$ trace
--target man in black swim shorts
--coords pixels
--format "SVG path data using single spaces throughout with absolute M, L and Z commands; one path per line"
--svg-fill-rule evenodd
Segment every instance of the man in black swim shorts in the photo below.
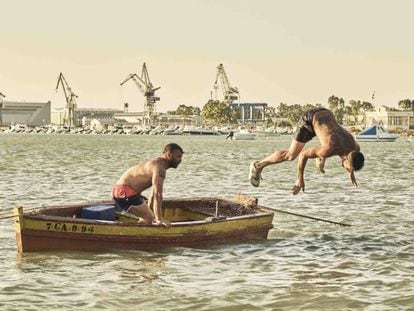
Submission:
M 328 110 L 325 108 L 314 108 L 303 113 L 298 122 L 296 131 L 294 135 L 294 139 L 297 141 L 301 142 L 306 143 L 316 136 L 313 127 L 313 118 L 315 113 L 319 111 L 326 110 Z
M 112 189 L 112 195 L 114 203 L 116 207 L 119 212 L 128 212 L 132 206 L 139 206 L 145 203 L 147 200 L 145 197 L 137 193 L 135 189 L 128 185 L 122 185 L 114 185 Z
M 353 136 L 338 124 L 332 112 L 325 108 L 316 108 L 307 111 L 302 115 L 298 123 L 294 137 L 288 150 L 277 151 L 260 161 L 251 162 L 249 170 L 249 181 L 253 186 L 258 187 L 261 179 L 261 173 L 264 167 L 286 161 L 294 161 L 299 155 L 297 178 L 293 189 L 293 194 L 298 194 L 301 189 L 305 191 L 304 174 L 304 170 L 308 159 L 312 158 L 316 158 L 316 164 L 320 172 L 324 173 L 324 164 L 326 158 L 336 155 L 340 157 L 342 161 L 342 166 L 346 169 L 349 174 L 352 184 L 357 185 L 354 172 L 360 170 L 364 164 L 364 157 L 360 149 Z M 320 146 L 310 148 L 303 150 L 305 144 L 316 136 L 319 138 Z

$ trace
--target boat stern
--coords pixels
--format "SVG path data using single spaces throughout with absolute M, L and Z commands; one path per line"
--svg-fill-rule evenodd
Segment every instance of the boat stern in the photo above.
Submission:
M 15 222 L 16 240 L 18 252 L 21 253 L 23 252 L 22 233 L 23 219 L 23 207 L 19 206 L 17 207 L 15 207 L 13 211 Z

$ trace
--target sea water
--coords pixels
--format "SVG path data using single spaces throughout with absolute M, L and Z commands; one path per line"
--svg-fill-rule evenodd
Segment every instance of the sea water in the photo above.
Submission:
M 176 141 L 185 151 L 182 164 L 176 169 L 168 169 L 164 187 L 164 197 L 222 196 L 232 198 L 237 192 L 257 197 L 261 205 L 353 225 L 345 227 L 284 214 L 276 213 L 269 239 L 261 242 L 191 248 L 181 247 L 149 252 L 131 251 L 101 252 L 55 252 L 17 253 L 13 218 L 0 220 L 0 310 L 306 310 L 414 310 L 414 145 L 403 138 L 391 143 L 360 143 L 366 159 L 364 169 L 356 174 L 358 187 L 353 186 L 338 157 L 327 159 L 325 175 L 317 171 L 314 160 L 309 160 L 305 173 L 305 192 L 293 197 L 291 193 L 296 174 L 296 160 L 265 168 L 260 188 L 251 187 L 247 179 L 249 163 L 290 145 L 291 136 L 281 136 L 271 140 L 229 141 L 222 136 L 173 136 L 78 135 L 0 134 L 0 213 L 5 214 L 18 204 L 30 208 L 53 204 L 109 199 L 112 186 L 128 167 L 160 155 L 165 144 Z M 315 138 L 308 146 L 318 144 Z

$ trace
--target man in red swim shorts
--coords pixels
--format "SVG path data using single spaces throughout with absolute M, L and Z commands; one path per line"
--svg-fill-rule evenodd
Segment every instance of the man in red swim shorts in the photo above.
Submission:
M 161 225 L 169 227 L 171 222 L 162 218 L 162 199 L 163 185 L 166 174 L 166 170 L 170 168 L 177 168 L 181 161 L 184 152 L 180 146 L 174 143 L 171 143 L 165 146 L 163 153 L 160 157 L 150 160 L 145 163 L 136 165 L 128 169 L 115 184 L 112 190 L 112 197 L 118 211 L 124 212 L 128 212 L 140 217 L 139 224 L 146 225 Z M 145 190 L 152 187 L 148 201 L 140 194 Z

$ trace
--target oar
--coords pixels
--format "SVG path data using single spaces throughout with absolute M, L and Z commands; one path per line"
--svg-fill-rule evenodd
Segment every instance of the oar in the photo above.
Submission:
M 265 208 L 273 211 L 287 214 L 305 218 L 311 219 L 324 222 L 335 224 L 343 226 L 352 226 L 349 224 L 343 223 L 319 218 L 305 215 L 300 214 L 286 211 L 273 208 L 269 208 L 267 207 Z

